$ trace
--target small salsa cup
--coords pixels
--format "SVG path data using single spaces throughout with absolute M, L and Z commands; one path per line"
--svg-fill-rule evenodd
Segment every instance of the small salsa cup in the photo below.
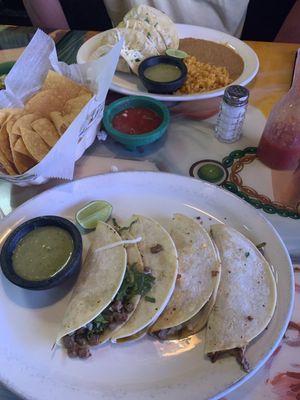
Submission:
M 162 94 L 169 94 L 173 93 L 181 87 L 184 83 L 186 79 L 187 75 L 187 68 L 184 62 L 180 59 L 173 57 L 165 55 L 159 55 L 147 58 L 140 63 L 138 70 L 138 74 L 143 84 L 149 92 L 153 93 Z M 181 73 L 177 79 L 171 81 L 163 82 L 159 82 L 150 79 L 145 76 L 145 71 L 149 68 L 159 64 L 168 64 L 178 67 Z
M 166 133 L 170 119 L 169 111 L 165 104 L 157 100 L 144 96 L 127 96 L 115 101 L 105 108 L 103 119 L 103 123 L 105 130 L 112 138 L 121 143 L 129 150 L 134 150 L 138 147 L 145 146 L 154 142 L 161 138 Z M 129 108 L 136 108 L 138 107 L 150 109 L 159 115 L 162 121 L 158 127 L 150 132 L 135 134 L 124 133 L 118 130 L 113 127 L 113 120 L 116 115 Z
M 82 260 L 82 238 L 80 233 L 76 226 L 73 223 L 66 219 L 58 216 L 41 216 L 27 221 L 16 228 L 7 238 L 2 248 L 0 255 L 0 262 L 3 273 L 8 280 L 14 284 L 23 288 L 34 290 L 38 290 L 49 289 L 60 284 L 78 272 L 80 268 Z M 48 227 L 51 226 L 61 228 L 70 234 L 73 242 L 73 248 L 70 257 L 64 266 L 58 272 L 46 279 L 40 280 L 28 280 L 18 275 L 14 270 L 12 257 L 15 250 L 20 242 L 27 234 L 40 227 Z

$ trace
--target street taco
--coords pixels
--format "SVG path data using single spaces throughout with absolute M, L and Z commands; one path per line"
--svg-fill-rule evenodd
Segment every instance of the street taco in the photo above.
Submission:
M 176 339 L 187 337 L 200 331 L 204 326 L 215 301 L 220 278 L 220 262 L 218 253 L 207 231 L 195 220 L 181 214 L 175 214 L 171 221 L 170 234 L 175 244 L 178 253 L 179 265 L 178 274 L 174 291 L 172 296 L 166 308 L 154 324 L 150 327 L 149 332 L 162 340 L 171 339 Z
M 120 58 L 118 63 L 117 70 L 124 72 L 133 72 L 137 75 L 139 64 L 146 58 L 165 53 L 166 49 L 170 47 L 177 49 L 179 44 L 179 39 L 176 26 L 167 15 L 160 11 L 146 5 L 139 5 L 128 12 L 118 26 L 112 29 L 106 31 L 99 34 L 97 42 L 89 59 L 94 60 L 104 55 L 123 37 L 124 41 L 120 54 Z
M 167 305 L 174 290 L 178 269 L 177 251 L 173 241 L 169 234 L 159 223 L 152 219 L 139 215 L 135 215 L 132 219 L 133 223 L 131 223 L 129 232 L 134 237 L 140 237 L 144 238 L 137 245 L 141 254 L 144 266 L 144 270 L 146 274 L 151 274 L 155 279 L 155 283 L 146 295 L 141 298 L 135 311 L 131 317 L 125 325 L 114 333 L 110 339 L 114 342 L 120 342 L 128 340 L 136 340 L 145 335 L 145 328 L 149 327 L 159 316 Z
M 274 313 L 277 295 L 275 280 L 270 265 L 255 245 L 244 236 L 233 228 L 223 224 L 212 225 L 212 235 L 220 254 L 222 266 L 221 278 L 216 301 L 208 320 L 205 345 L 205 352 L 214 361 L 226 352 L 235 355 L 245 371 L 249 370 L 249 365 L 245 357 L 245 347 L 267 327 Z
M 179 45 L 179 38 L 176 26 L 169 16 L 164 13 L 156 8 L 142 4 L 132 8 L 124 17 L 123 20 L 125 23 L 129 20 L 134 19 L 138 19 L 143 21 L 147 23 L 151 31 L 155 31 L 155 37 L 157 31 L 164 43 L 164 46 L 158 45 L 159 52 L 165 51 L 165 49 L 170 48 L 177 49 Z M 157 39 L 156 43 L 159 43 L 159 40 Z
M 93 236 L 93 241 L 89 249 L 81 272 L 75 287 L 63 321 L 62 328 L 57 339 L 57 343 L 61 343 L 67 350 L 69 357 L 75 357 L 86 358 L 90 356 L 90 346 L 102 344 L 116 336 L 119 330 L 129 322 L 134 315 L 140 301 L 147 303 L 142 309 L 150 311 L 146 316 L 151 321 L 165 305 L 172 293 L 177 272 L 177 255 L 175 247 L 171 239 L 163 237 L 168 233 L 159 224 L 152 220 L 144 229 L 145 222 L 141 222 L 142 228 L 132 229 L 135 224 L 139 227 L 140 221 L 149 220 L 142 217 L 134 217 L 129 227 L 121 227 L 117 226 L 118 232 L 111 225 L 99 222 Z M 164 248 L 159 257 L 152 255 L 149 265 L 154 267 L 155 274 L 152 274 L 150 267 L 144 267 L 144 261 L 148 259 L 146 254 L 143 260 L 136 243 L 140 244 L 141 248 L 147 247 L 151 238 L 151 243 L 156 239 L 163 243 Z M 160 272 L 156 265 L 161 260 L 165 266 L 162 278 Z M 136 332 L 140 330 L 140 320 L 134 318 L 134 323 L 139 322 Z M 158 298 L 150 297 L 154 294 Z M 157 282 L 159 288 L 155 288 Z
M 141 280 L 142 260 L 133 239 L 125 233 L 121 237 L 110 225 L 99 222 L 93 236 L 93 241 L 90 247 L 64 317 L 61 330 L 58 335 L 57 342 L 62 343 L 67 350 L 70 357 L 86 358 L 90 355 L 89 346 L 104 343 L 110 338 L 114 331 L 121 327 L 128 319 L 134 311 L 139 301 L 141 288 L 138 284 Z

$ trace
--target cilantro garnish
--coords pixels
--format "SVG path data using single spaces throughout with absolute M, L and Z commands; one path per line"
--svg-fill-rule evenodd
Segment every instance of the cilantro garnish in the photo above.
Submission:
M 157 302 L 156 301 L 156 299 L 154 297 L 146 296 L 145 297 L 145 301 L 153 303 Z
M 256 245 L 257 249 L 261 249 L 265 247 L 266 246 L 266 242 L 261 242 L 263 243 L 260 243 Z
M 126 227 L 126 226 L 121 227 L 117 222 L 115 218 L 112 218 L 112 221 L 115 228 L 118 232 L 119 233 L 126 230 L 130 230 L 133 224 L 137 222 L 137 220 L 133 220 L 130 224 L 130 225 Z
M 136 263 L 127 268 L 124 279 L 120 288 L 118 292 L 113 301 L 121 301 L 123 305 L 130 302 L 133 297 L 137 295 L 146 296 L 144 300 L 154 303 L 156 298 L 150 297 L 145 295 L 151 290 L 155 281 L 155 277 L 148 273 L 141 272 L 136 269 Z M 98 334 L 102 334 L 107 328 L 111 320 L 112 312 L 109 305 L 104 311 L 95 318 L 92 322 L 93 327 L 87 334 L 87 338 L 90 338 L 94 333 Z
M 94 328 L 90 331 L 91 333 L 89 334 L 96 333 L 101 334 L 106 328 L 109 323 L 109 321 L 105 319 L 105 316 L 101 313 L 92 321 L 93 327 Z
M 139 295 L 143 296 L 150 291 L 154 283 L 155 279 L 151 274 L 146 274 L 137 270 L 135 265 L 133 265 L 127 269 L 123 282 L 116 296 L 116 300 L 122 300 L 122 302 L 126 302 L 131 300 L 134 296 Z

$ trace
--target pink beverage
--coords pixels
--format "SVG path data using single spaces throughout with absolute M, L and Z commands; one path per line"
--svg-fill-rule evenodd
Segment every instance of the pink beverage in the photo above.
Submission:
M 299 50 L 298 50 L 292 87 L 286 95 L 276 104 L 272 110 L 263 132 L 262 136 L 259 143 L 257 153 L 258 159 L 270 168 L 278 170 L 295 170 L 298 166 L 300 162 L 300 57 L 298 56 Z
M 272 169 L 281 170 L 295 170 L 300 162 L 300 124 L 295 121 L 293 122 L 285 122 L 273 124 L 266 127 L 261 138 L 258 148 L 257 153 L 259 160 Z

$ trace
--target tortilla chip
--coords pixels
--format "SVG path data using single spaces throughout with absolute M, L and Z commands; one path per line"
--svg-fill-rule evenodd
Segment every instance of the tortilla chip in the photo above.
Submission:
M 50 149 L 48 146 L 40 136 L 34 130 L 21 127 L 21 132 L 22 138 L 26 147 L 28 151 L 31 155 L 37 162 L 41 161 L 49 151 Z
M 56 91 L 62 95 L 67 97 L 69 99 L 76 97 L 81 94 L 90 93 L 88 89 L 85 87 L 64 76 L 60 74 L 50 70 L 43 85 L 42 89 L 52 89 Z
M 0 125 L 2 125 L 6 120 L 8 115 L 8 111 L 7 113 L 6 109 L 1 109 L 0 112 Z
M 4 108 L 0 110 L 0 123 L 4 123 L 4 121 L 8 121 L 8 120 L 11 116 L 19 114 L 23 112 L 23 110 L 19 108 Z
M 23 137 L 19 137 L 15 143 L 14 146 L 14 150 L 30 158 L 32 158 L 30 153 L 28 151 L 26 147 L 22 138 Z
M 50 113 L 54 111 L 61 111 L 67 99 L 60 95 L 57 90 L 51 89 L 42 90 L 37 93 L 31 97 L 29 101 L 25 105 L 25 111 L 32 113 L 39 113 L 43 117 L 49 117 Z
M 12 153 L 10 147 L 9 139 L 6 124 L 7 119 L 9 115 L 8 113 L 4 112 L 0 114 L 0 149 L 4 154 L 7 159 L 11 162 L 13 162 Z
M 3 168 L 5 173 L 8 173 L 9 175 L 13 175 L 17 174 L 17 172 L 14 167 L 12 163 L 7 159 L 4 153 L 3 153 L 0 148 L 0 164 Z
M 26 113 L 26 114 L 18 116 L 17 116 L 11 121 L 15 122 L 11 125 L 13 126 L 8 125 L 8 132 L 10 132 L 16 135 L 21 135 L 21 127 L 29 129 L 31 129 L 31 123 L 37 119 L 41 118 L 38 114 Z
M 71 99 L 66 102 L 64 108 L 64 113 L 67 114 L 72 114 L 76 116 L 79 114 L 82 109 L 88 102 L 92 97 L 93 96 L 89 93 L 87 93 L 82 95 Z
M 6 121 L 6 127 L 8 134 L 8 135 L 12 132 L 12 128 L 15 123 L 17 120 L 17 119 L 22 117 L 23 115 L 23 110 L 18 109 L 20 110 L 16 111 L 15 111 L 11 113 L 10 114 Z
M 79 91 L 77 96 L 80 96 L 86 94 L 90 94 L 92 98 L 93 94 L 90 90 L 85 87 L 81 87 L 81 89 Z
M 6 123 L 6 128 L 9 135 L 12 131 L 12 127 L 14 124 L 16 120 L 16 117 L 11 117 Z
M 5 168 L 10 175 L 14 175 L 18 173 L 19 172 L 19 165 L 18 160 L 15 159 L 14 152 L 12 145 L 10 134 L 12 126 L 13 126 L 17 118 L 21 115 L 22 115 L 22 110 L 14 108 L 10 109 L 6 109 L 7 113 L 7 118 L 1 130 L 1 134 L 6 136 L 6 150 L 4 153 L 5 158 L 9 160 L 10 162 L 11 169 L 7 164 Z M 24 166 L 22 164 L 20 167 L 23 171 Z M 8 154 L 9 154 L 11 158 L 9 158 Z M 3 136 L 2 136 L 2 140 L 3 140 Z M 2 148 L 2 152 L 3 154 L 3 150 Z
M 62 135 L 67 129 L 73 120 L 74 119 L 73 116 L 67 115 L 62 115 L 62 113 L 57 111 L 55 111 L 50 113 L 50 117 L 52 121 L 55 126 L 57 131 L 58 131 L 59 135 Z
M 9 131 L 9 136 L 10 144 L 12 152 L 14 164 L 19 174 L 21 174 L 25 172 L 33 166 L 34 166 L 36 162 L 33 159 L 26 156 L 14 150 L 15 145 L 18 139 L 19 139 L 19 135 L 17 135 Z
M 22 110 L 13 108 L 11 109 L 2 109 L 0 113 L 0 148 L 10 162 L 13 162 L 12 152 L 11 151 L 8 132 L 7 129 L 7 121 L 14 116 L 21 114 Z
M 46 143 L 48 146 L 53 147 L 58 140 L 60 136 L 52 122 L 49 119 L 45 118 L 40 118 L 42 119 L 35 120 L 31 125 L 35 132 L 37 132 L 40 136 Z
M 27 171 L 31 168 L 36 165 L 36 161 L 22 154 L 17 152 L 13 152 L 14 156 L 14 163 L 20 175 Z

